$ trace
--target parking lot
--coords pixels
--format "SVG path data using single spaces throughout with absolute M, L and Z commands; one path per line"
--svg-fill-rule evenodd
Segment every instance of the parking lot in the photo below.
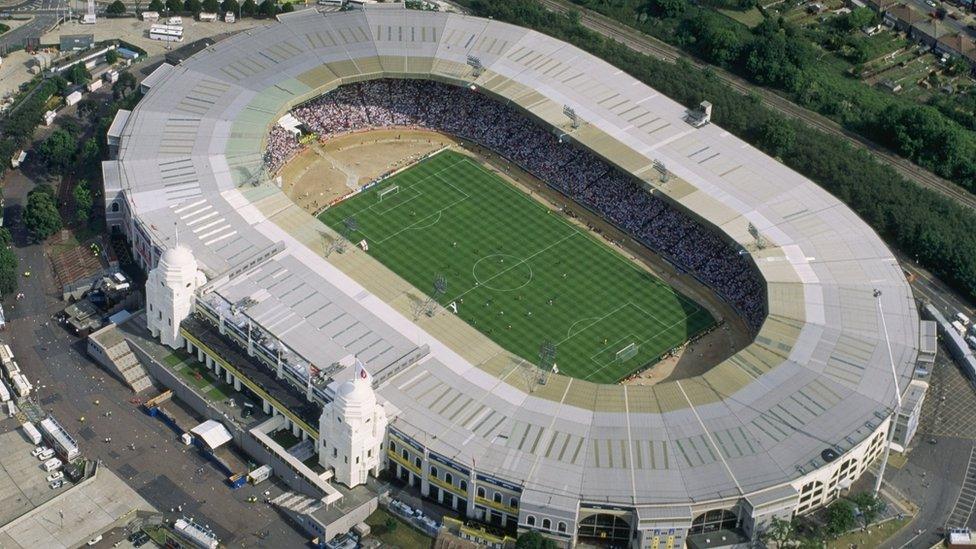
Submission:
M 948 353 L 940 353 L 939 358 L 931 375 L 929 391 L 923 404 L 923 411 L 919 429 L 920 436 L 952 437 L 976 440 L 976 394 L 970 381 L 965 377 L 957 366 L 949 360 Z
M 99 18 L 95 25 L 82 25 L 76 22 L 67 23 L 42 36 L 41 44 L 58 44 L 60 34 L 93 33 L 96 41 L 119 39 L 126 41 L 146 50 L 149 56 L 162 54 L 197 40 L 229 32 L 238 32 L 249 28 L 271 24 L 273 20 L 265 19 L 243 18 L 234 23 L 196 21 L 190 17 L 183 17 L 184 42 L 165 42 L 149 39 L 148 34 L 151 23 L 132 17 L 122 18 Z
M 0 524 L 5 524 L 15 518 L 48 501 L 69 487 L 71 483 L 66 483 L 62 488 L 55 490 L 50 488 L 46 477 L 50 474 L 42 468 L 42 462 L 30 454 L 35 446 L 30 442 L 19 428 L 19 424 L 11 419 L 0 420 L 0 503 Z

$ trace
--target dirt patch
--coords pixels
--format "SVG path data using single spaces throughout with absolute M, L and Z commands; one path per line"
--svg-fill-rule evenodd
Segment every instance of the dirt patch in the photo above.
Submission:
M 679 272 L 666 261 L 601 218 L 553 189 L 516 165 L 485 148 L 438 132 L 411 129 L 407 130 L 382 130 L 345 135 L 307 148 L 280 170 L 283 191 L 301 207 L 312 213 L 320 211 L 332 200 L 340 197 L 387 172 L 410 165 L 425 154 L 447 146 L 467 155 L 569 221 L 599 236 L 619 253 L 708 310 L 719 325 L 665 359 L 622 382 L 626 384 L 651 385 L 700 375 L 747 345 L 751 340 L 748 328 L 732 307 L 693 277 Z
M 386 173 L 412 164 L 425 155 L 436 150 L 455 143 L 451 138 L 434 132 L 411 130 L 378 130 L 368 132 L 349 134 L 311 145 L 299 153 L 278 172 L 282 180 L 282 191 L 305 211 L 315 214 L 325 208 L 328 204 Z

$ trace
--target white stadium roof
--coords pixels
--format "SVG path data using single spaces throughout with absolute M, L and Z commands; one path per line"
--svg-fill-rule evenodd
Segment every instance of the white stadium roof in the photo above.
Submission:
M 323 367 L 361 349 L 322 330 L 328 315 L 351 315 L 373 351 L 362 359 L 374 370 L 426 343 L 432 354 L 386 383 L 378 393 L 401 411 L 393 426 L 459 463 L 477 463 L 477 470 L 525 487 L 525 500 L 678 505 L 740 497 L 791 482 L 825 464 L 820 452 L 830 447 L 843 453 L 875 431 L 895 405 L 895 388 L 882 323 L 882 309 L 901 388 L 907 388 L 918 355 L 919 323 L 911 292 L 894 257 L 879 237 L 849 209 L 824 190 L 713 124 L 696 129 L 683 121 L 686 109 L 620 70 L 568 44 L 526 29 L 474 17 L 379 6 L 328 15 L 306 10 L 285 16 L 271 26 L 247 30 L 204 50 L 160 78 L 132 114 L 124 130 L 118 166 L 106 164 L 107 186 L 123 190 L 135 223 L 161 248 L 174 245 L 178 225 L 180 243 L 190 247 L 213 283 L 211 289 L 233 303 L 247 296 L 258 302 L 247 314 L 306 359 Z M 585 122 L 573 137 L 746 247 L 752 223 L 772 245 L 752 254 L 767 285 L 769 315 L 753 343 L 702 376 L 648 387 L 599 385 L 558 376 L 531 395 L 515 377 L 466 361 L 323 259 L 315 222 L 271 184 L 258 184 L 266 132 L 289 108 L 350 81 L 396 76 L 428 78 L 477 87 L 516 104 L 550 125 L 568 127 L 562 106 L 570 105 Z M 280 250 L 253 271 L 227 282 L 220 276 L 280 242 Z M 661 160 L 674 176 L 662 187 L 652 163 Z M 485 69 L 477 79 L 466 60 L 475 55 Z

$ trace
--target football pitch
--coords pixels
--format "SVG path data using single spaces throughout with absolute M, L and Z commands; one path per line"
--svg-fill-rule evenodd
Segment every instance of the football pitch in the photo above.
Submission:
M 458 316 L 506 349 L 533 364 L 540 363 L 540 352 L 547 341 L 555 347 L 555 362 L 561 374 L 600 383 L 617 382 L 714 324 L 711 314 L 582 229 L 575 226 L 464 155 L 446 150 L 323 212 L 319 219 L 337 231 L 346 232 L 353 243 L 366 239 L 369 254 L 427 295 L 434 295 L 442 306 L 456 305 Z M 444 280 L 440 291 L 435 290 L 437 278 Z

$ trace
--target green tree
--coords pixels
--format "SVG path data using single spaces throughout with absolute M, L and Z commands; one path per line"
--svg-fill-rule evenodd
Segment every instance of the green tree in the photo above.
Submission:
M 104 57 L 105 61 L 108 65 L 114 65 L 119 59 L 119 54 L 116 49 L 111 49 L 106 52 Z
M 91 214 L 94 203 L 94 201 L 88 180 L 81 180 L 74 188 L 72 194 L 75 202 L 76 210 L 76 218 L 79 224 L 83 224 L 87 222 Z
M 852 502 L 856 505 L 861 514 L 861 518 L 865 527 L 875 522 L 886 509 L 887 505 L 884 499 L 870 492 L 859 492 L 850 498 Z
M 149 11 L 154 11 L 158 13 L 164 13 L 166 9 L 165 3 L 161 0 L 152 0 L 149 5 L 148 8 Z
M 289 13 L 294 12 L 295 8 L 293 2 L 289 2 L 282 5 L 281 10 L 284 13 Z
M 76 138 L 81 133 L 82 129 L 80 123 L 75 118 L 69 117 L 63 117 L 60 123 L 61 129 L 68 133 L 72 138 Z
M 61 229 L 63 225 L 54 197 L 53 189 L 46 185 L 41 185 L 28 194 L 28 201 L 23 213 L 23 221 L 26 228 L 37 241 L 43 241 Z
M 241 14 L 245 16 L 254 16 L 257 12 L 257 6 L 254 0 L 245 0 L 241 5 Z
M 137 86 L 137 82 L 135 76 L 127 71 L 121 73 L 113 88 L 116 91 L 123 97 L 125 97 L 128 90 L 135 90 Z
M 204 11 L 212 13 L 216 13 L 220 11 L 220 4 L 218 0 L 203 0 L 202 7 Z
M 875 22 L 877 17 L 875 13 L 872 9 L 865 7 L 860 7 L 854 9 L 844 17 L 839 19 L 840 24 L 848 31 L 855 31 L 863 28 Z
M 519 535 L 515 545 L 516 549 L 556 549 L 558 547 L 554 541 L 533 530 Z
M 195 15 L 202 11 L 202 5 L 200 0 L 185 0 L 183 6 L 185 11 Z
M 240 5 L 237 0 L 224 0 L 221 6 L 222 11 L 227 12 L 231 12 L 237 15 L 240 8 Z
M 79 172 L 81 176 L 94 179 L 100 174 L 101 170 L 102 151 L 97 140 L 93 137 L 86 140 L 82 145 L 78 154 Z
M 75 141 L 71 134 L 63 129 L 58 128 L 38 147 L 38 152 L 48 167 L 57 173 L 62 173 L 71 163 L 74 157 L 75 149 Z
M 783 519 L 777 517 L 773 517 L 770 523 L 759 537 L 766 543 L 773 542 L 779 547 L 783 547 L 793 542 L 796 537 L 795 527 L 792 521 Z
M 395 518 L 389 515 L 384 522 L 384 527 L 387 533 L 391 533 L 395 532 L 399 525 L 399 521 Z
M 276 0 L 264 0 L 259 7 L 259 13 L 264 16 L 273 17 L 277 12 L 277 5 Z
M 107 14 L 116 16 L 123 15 L 126 11 L 126 5 L 120 0 L 114 0 L 106 9 Z
M 166 0 L 166 10 L 169 15 L 175 15 L 181 13 L 183 10 L 183 3 L 179 0 Z
M 686 6 L 685 0 L 648 0 L 644 10 L 645 12 L 658 17 L 662 17 L 671 18 L 679 16 L 684 10 Z
M 83 63 L 79 62 L 71 66 L 66 73 L 67 78 L 73 83 L 77 85 L 83 85 L 88 83 L 92 76 Z
M 18 259 L 12 250 L 8 248 L 9 244 L 5 244 L 0 250 L 0 296 L 6 296 L 16 293 L 18 284 Z M 9 232 L 5 229 L 1 229 L 9 238 Z
M 970 63 L 963 56 L 951 56 L 946 67 L 950 74 L 955 75 L 965 75 L 970 73 L 971 69 Z
M 97 112 L 98 108 L 98 103 L 91 99 L 82 99 L 77 105 L 77 112 L 79 117 L 86 118 L 90 118 Z
M 711 61 L 722 66 L 727 66 L 736 60 L 739 55 L 742 44 L 738 36 L 733 30 L 726 28 L 716 28 L 710 27 L 703 34 L 701 41 L 701 49 L 703 54 Z
M 856 526 L 856 521 L 853 503 L 846 500 L 838 500 L 827 508 L 824 532 L 828 538 L 834 538 L 852 529 Z
M 771 155 L 777 157 L 782 157 L 789 153 L 794 147 L 796 139 L 796 135 L 793 125 L 789 123 L 785 123 L 780 119 L 769 119 L 759 127 L 759 145 Z

